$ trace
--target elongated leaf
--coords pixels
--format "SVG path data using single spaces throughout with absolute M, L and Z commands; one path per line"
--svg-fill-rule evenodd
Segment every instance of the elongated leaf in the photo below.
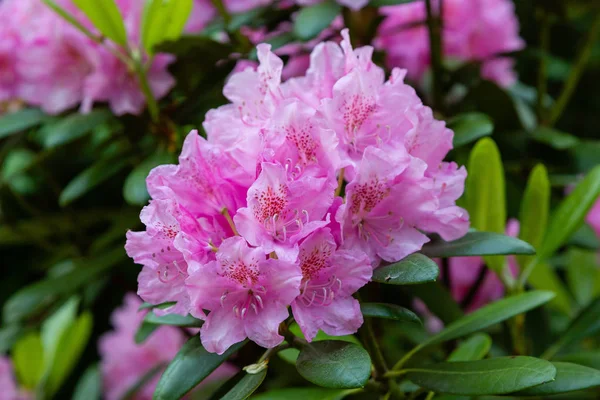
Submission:
M 126 47 L 127 41 L 127 36 L 122 17 L 114 0 L 105 0 L 101 1 L 93 0 L 73 0 L 73 2 L 89 19 L 102 34 L 116 43 Z
M 297 371 L 307 380 L 319 386 L 338 389 L 354 388 L 363 387 L 371 375 L 371 361 L 369 355 L 365 349 L 355 344 L 342 341 L 332 340 L 316 342 L 305 345 L 301 351 L 296 363 Z
M 585 306 L 591 302 L 593 298 L 599 295 L 598 291 L 598 282 L 600 278 L 597 265 L 598 261 L 598 253 L 594 251 L 587 251 L 573 248 L 568 251 L 567 278 L 567 283 L 573 296 L 581 306 Z
M 470 214 L 471 226 L 478 230 L 499 233 L 504 233 L 506 221 L 506 199 L 504 171 L 499 151 L 494 141 L 489 138 L 483 138 L 478 141 L 470 154 L 468 168 L 469 173 L 466 184 L 466 207 Z M 504 265 L 504 257 L 486 257 L 486 264 L 497 273 L 501 273 Z
M 523 254 L 535 254 L 535 249 L 528 243 L 522 240 L 498 233 L 490 232 L 470 231 L 463 237 L 454 241 L 449 242 L 443 241 L 440 237 L 424 245 L 421 252 L 429 257 L 446 257 L 469 256 L 496 255 Z
M 238 377 L 231 378 L 236 379 L 236 383 L 227 393 L 220 397 L 221 400 L 245 400 L 257 390 L 264 380 L 267 374 L 267 368 L 255 374 L 245 373 L 247 372 L 241 372 Z
M 549 382 L 517 392 L 516 394 L 520 396 L 546 396 L 591 388 L 592 387 L 600 386 L 600 371 L 587 367 L 575 364 L 563 362 L 552 362 L 556 369 L 556 375 L 554 381 Z
M 192 10 L 193 0 L 152 0 L 147 3 L 144 12 L 142 24 L 142 43 L 148 54 L 153 54 L 155 45 L 167 40 L 176 40 L 181 34 Z
M 339 4 L 332 0 L 327 0 L 317 4 L 302 8 L 298 14 L 294 23 L 293 31 L 297 38 L 303 41 L 307 41 L 315 37 L 331 24 L 335 17 L 339 15 L 341 8 Z
M 101 395 L 101 380 L 100 373 L 99 369 L 97 365 L 92 365 L 86 370 L 79 380 L 75 389 L 72 400 L 99 400 Z
M 548 127 L 540 126 L 531 132 L 531 138 L 536 141 L 547 145 L 555 149 L 559 150 L 563 150 L 568 149 L 574 147 L 579 144 L 579 139 L 575 136 Z
M 99 125 L 107 121 L 112 115 L 108 109 L 96 109 L 87 114 L 75 113 L 59 119 L 55 122 L 45 125 L 41 130 L 39 134 L 42 140 L 44 147 L 49 148 L 53 148 L 68 143 L 81 137 L 90 132 Z
M 423 255 L 418 253 L 414 253 L 399 261 L 393 264 L 383 266 L 376 269 L 373 274 L 372 280 L 376 282 L 398 285 L 404 285 L 417 284 L 434 281 L 438 278 L 439 270 L 437 265 L 434 261 Z
M 109 251 L 94 259 L 88 259 L 79 263 L 74 271 L 58 277 L 55 277 L 40 281 L 21 289 L 11 296 L 5 303 L 3 309 L 3 321 L 7 324 L 14 323 L 26 320 L 30 316 L 34 315 L 47 307 L 62 296 L 66 296 L 78 290 L 80 287 L 93 280 L 108 269 L 125 259 L 125 253 L 122 247 L 118 247 Z
M 32 389 L 36 387 L 43 377 L 44 369 L 44 351 L 41 336 L 37 333 L 32 333 L 18 340 L 14 347 L 12 356 L 15 372 L 19 381 L 25 388 Z
M 519 238 L 536 248 L 540 246 L 543 240 L 548 220 L 550 201 L 550 184 L 546 168 L 541 164 L 537 164 L 530 174 L 521 205 L 519 217 L 520 227 Z M 517 257 L 519 265 L 524 266 L 532 257 L 521 256 Z
M 126 179 L 123 189 L 123 196 L 128 203 L 132 205 L 142 205 L 146 204 L 150 197 L 146 187 L 146 179 L 150 171 L 155 167 L 162 164 L 168 164 L 174 162 L 174 156 L 167 152 L 159 152 L 152 155 L 135 167 Z
M 127 159 L 119 158 L 99 161 L 83 171 L 70 181 L 60 194 L 59 200 L 60 206 L 66 206 L 82 196 L 101 183 L 107 180 L 126 167 L 129 161 Z
M 409 369 L 406 378 L 424 388 L 437 393 L 443 393 L 472 396 L 481 395 L 494 395 L 510 393 L 551 381 L 556 376 L 556 370 L 552 363 L 537 358 L 521 356 L 517 357 L 502 357 L 476 361 L 462 362 L 449 362 L 413 369 Z
M 529 277 L 528 282 L 532 287 L 538 290 L 544 290 L 553 292 L 557 296 L 547 305 L 567 315 L 571 315 L 571 299 L 566 289 L 561 280 L 555 272 L 553 268 L 547 263 L 540 263 Z
M 488 353 L 492 344 L 491 338 L 486 333 L 477 333 L 472 336 L 459 345 L 459 347 L 450 354 L 447 361 L 451 362 L 464 361 L 473 361 L 483 359 Z
M 539 258 L 543 259 L 552 255 L 581 225 L 587 213 L 600 193 L 600 166 L 598 166 L 587 174 L 583 181 L 580 182 L 569 196 L 563 201 L 552 215 L 550 221 L 547 232 L 541 247 L 538 252 Z
M 554 293 L 542 291 L 532 291 L 503 299 L 488 305 L 470 314 L 465 316 L 449 325 L 443 330 L 426 341 L 419 346 L 420 348 L 450 340 L 475 332 L 537 307 L 549 301 L 554 297 Z
M 557 361 L 567 362 L 577 364 L 596 369 L 596 370 L 600 370 L 600 350 L 594 350 L 592 351 L 587 351 L 556 356 L 553 358 Z
M 361 303 L 360 305 L 363 316 L 368 317 L 381 318 L 388 319 L 411 322 L 422 324 L 422 323 L 418 316 L 411 311 L 403 307 L 394 304 L 378 303 Z
M 291 388 L 271 390 L 252 397 L 253 400 L 307 400 L 311 399 L 328 400 L 341 400 L 346 396 L 353 393 L 355 390 L 341 389 L 330 389 L 314 387 L 304 387 L 302 388 Z
M 186 327 L 201 327 L 204 321 L 202 321 L 191 316 L 192 315 L 183 316 L 175 314 L 169 314 L 162 316 L 158 316 L 152 312 L 149 312 L 144 319 L 144 322 L 152 324 L 161 325 L 168 325 Z
M 448 127 L 454 131 L 454 135 L 453 144 L 455 148 L 472 142 L 484 136 L 490 135 L 492 132 L 494 127 L 493 123 L 489 117 L 483 113 L 471 112 L 458 115 L 448 122 Z
M 153 399 L 156 400 L 174 400 L 179 399 L 191 390 L 197 385 L 227 359 L 232 354 L 239 350 L 246 342 L 240 342 L 230 347 L 226 352 L 221 355 L 207 352 L 201 345 L 199 336 L 197 335 L 189 339 L 181 349 L 162 375 L 157 385 Z
M 0 116 L 0 139 L 15 133 L 17 133 L 38 125 L 46 119 L 47 117 L 42 111 L 38 109 L 29 108 Z

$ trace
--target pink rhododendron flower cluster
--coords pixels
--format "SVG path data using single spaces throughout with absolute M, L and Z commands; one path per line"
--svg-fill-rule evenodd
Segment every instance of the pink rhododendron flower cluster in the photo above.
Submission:
M 519 36 L 519 27 L 512 0 L 443 0 L 443 50 L 446 57 L 462 61 L 482 61 L 481 75 L 485 78 L 493 81 L 505 87 L 515 83 L 516 77 L 513 67 L 513 59 L 498 56 L 501 54 L 518 50 L 524 48 L 524 42 Z M 387 62 L 390 67 L 400 67 L 407 68 L 410 79 L 419 80 L 430 65 L 429 35 L 426 23 L 427 15 L 424 0 L 407 4 L 380 8 L 385 17 L 379 28 L 376 47 L 385 50 L 387 55 Z
M 28 400 L 32 398 L 30 394 L 18 388 L 14 374 L 12 362 L 8 357 L 0 356 L 0 400 Z
M 352 49 L 346 29 L 341 44 L 326 42 L 317 45 L 311 55 L 307 74 L 282 82 L 283 61 L 265 43 L 258 46 L 259 66 L 232 74 L 223 91 L 230 103 L 208 112 L 204 124 L 206 140 L 193 130 L 187 137 L 177 165 L 163 165 L 152 170 L 146 181 L 152 200 L 140 213 L 147 230 L 127 233 L 126 251 L 143 268 L 139 276 L 139 295 L 149 303 L 177 302 L 161 312 L 190 314 L 205 321 L 200 333 L 203 345 L 208 351 L 222 353 L 232 344 L 248 338 L 265 347 L 274 347 L 283 341 L 278 325 L 289 317 L 288 306 L 309 342 L 320 329 L 333 336 L 355 333 L 363 321 L 359 305 L 352 295 L 370 280 L 373 270 L 383 262 L 393 262 L 419 250 L 429 239 L 423 232 L 436 232 L 448 241 L 462 236 L 468 229 L 468 213 L 454 204 L 463 191 L 466 169 L 442 160 L 452 147 L 453 133 L 424 106 L 412 88 L 403 82 L 405 70 L 394 69 L 386 82 L 384 71 L 372 62 L 372 47 Z
M 148 372 L 162 363 L 166 364 L 171 361 L 185 341 L 185 335 L 176 327 L 162 326 L 157 329 L 141 344 L 135 344 L 135 335 L 148 311 L 138 311 L 143 302 L 135 294 L 129 293 L 125 297 L 123 306 L 115 310 L 112 315 L 112 323 L 115 330 L 104 334 L 99 341 L 99 351 L 101 355 L 101 364 L 104 398 L 108 400 L 122 399 L 125 393 L 139 382 Z M 157 373 L 150 381 L 137 391 L 133 399 L 138 400 L 151 400 L 157 383 L 161 374 Z M 230 364 L 224 363 L 205 382 L 218 379 L 231 377 L 236 372 L 236 368 Z

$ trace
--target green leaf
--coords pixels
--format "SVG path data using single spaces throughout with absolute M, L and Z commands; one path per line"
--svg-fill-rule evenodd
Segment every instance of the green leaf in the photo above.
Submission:
M 165 364 L 161 363 L 151 368 L 136 381 L 120 398 L 120 400 L 132 400 L 135 398 L 135 394 L 153 379 L 159 372 L 165 368 Z
M 568 327 L 560 336 L 559 340 L 550 347 L 544 354 L 544 358 L 550 359 L 562 348 L 576 342 L 589 336 L 593 336 L 600 331 L 600 298 L 598 298 L 580 312 L 578 316 L 574 319 Z
M 568 259 L 566 279 L 570 291 L 580 306 L 585 306 L 591 302 L 593 298 L 599 295 L 598 290 L 598 282 L 600 279 L 598 267 L 598 253 L 594 251 L 587 251 L 574 248 L 568 250 Z
M 371 375 L 371 361 L 369 355 L 365 349 L 358 345 L 342 341 L 332 340 L 330 341 L 322 341 L 306 344 L 302 349 L 296 363 L 296 367 L 301 376 L 319 386 L 338 389 L 363 387 Z
M 411 322 L 419 324 L 423 324 L 422 323 L 418 316 L 411 311 L 403 307 L 394 304 L 378 303 L 361 303 L 360 305 L 363 316 L 368 317 L 388 319 L 394 320 Z
M 454 131 L 454 136 L 453 143 L 454 149 L 472 142 L 484 136 L 490 135 L 494 128 L 492 120 L 486 114 L 475 112 L 470 112 L 468 113 L 460 114 L 452 119 L 448 123 L 448 127 Z
M 447 362 L 419 368 L 411 368 L 407 370 L 406 378 L 425 389 L 439 393 L 443 393 L 472 396 L 483 395 L 494 395 L 510 393 L 551 381 L 557 373 L 551 362 L 531 357 L 516 356 L 518 357 L 502 357 L 483 360 L 463 362 Z
M 145 317 L 142 323 L 138 329 L 135 336 L 135 341 L 139 344 L 143 342 L 158 328 L 162 325 L 167 325 L 185 327 L 201 327 L 203 322 L 202 321 L 191 316 L 192 315 L 183 316 L 175 314 L 167 314 L 163 316 L 158 316 L 153 312 L 149 312 Z
M 583 224 L 580 228 L 576 230 L 574 234 L 568 239 L 567 245 L 571 245 L 591 250 L 600 250 L 600 240 L 597 236 L 593 229 L 587 224 Z
M 28 389 L 34 389 L 41 380 L 44 372 L 44 351 L 41 338 L 38 333 L 32 333 L 25 336 L 16 343 L 13 349 L 12 358 L 15 370 L 19 383 L 24 387 Z
M 538 252 L 539 259 L 544 259 L 552 255 L 581 225 L 587 213 L 600 193 L 600 166 L 599 165 L 587 174 L 585 178 L 579 183 L 573 191 L 558 207 L 551 217 L 550 222 L 544 240 Z
M 521 205 L 519 217 L 520 227 L 519 238 L 536 248 L 540 246 L 544 237 L 548 220 L 550 200 L 550 184 L 547 171 L 544 165 L 539 164 L 534 167 L 529 177 Z M 519 265 L 524 266 L 532 257 L 521 256 L 517 257 Z
M 576 137 L 567 133 L 559 131 L 555 129 L 543 126 L 540 126 L 531 132 L 531 138 L 536 141 L 547 145 L 555 149 L 559 150 L 563 150 L 571 148 L 579 144 L 580 140 Z
M 494 255 L 525 254 L 535 254 L 535 249 L 528 243 L 513 237 L 498 233 L 474 231 L 470 231 L 466 235 L 459 239 L 449 242 L 443 240 L 438 238 L 424 245 L 421 252 L 429 257 L 444 257 L 471 256 Z
M 60 341 L 75 321 L 80 300 L 76 297 L 72 297 L 67 301 L 42 324 L 41 335 L 45 356 L 45 360 L 44 373 L 47 381 L 51 371 L 54 366 L 56 357 L 59 352 Z
M 174 162 L 174 156 L 170 153 L 162 151 L 152 155 L 135 167 L 126 179 L 123 189 L 123 196 L 128 203 L 132 205 L 142 205 L 146 204 L 150 197 L 146 187 L 146 179 L 151 170 L 157 166 L 163 164 L 168 164 Z
M 275 389 L 252 397 L 252 400 L 309 400 L 313 399 L 326 400 L 340 400 L 350 394 L 354 393 L 354 390 L 340 389 L 330 389 L 314 387 L 304 387 L 302 388 L 295 388 Z
M 546 396 L 586 389 L 598 386 L 600 386 L 600 371 L 587 367 L 575 364 L 563 362 L 552 362 L 556 369 L 556 375 L 554 380 L 546 383 L 517 392 L 516 395 L 521 396 Z
M 93 0 L 73 0 L 73 2 L 89 19 L 98 30 L 106 37 L 123 46 L 127 46 L 127 36 L 122 17 L 114 0 L 105 0 L 101 1 Z
M 220 397 L 220 400 L 245 400 L 257 390 L 264 380 L 267 374 L 267 370 L 266 368 L 255 374 L 246 373 L 242 371 L 236 377 L 232 378 L 236 383 L 229 391 Z
M 45 148 L 53 148 L 68 143 L 81 137 L 90 132 L 95 128 L 113 116 L 110 111 L 106 109 L 96 109 L 87 114 L 75 113 L 65 117 L 58 119 L 54 122 L 45 125 L 40 131 L 39 135 Z
M 336 2 L 332 0 L 326 0 L 324 1 L 307 7 L 303 7 L 298 13 L 294 23 L 293 31 L 297 38 L 303 41 L 307 41 L 314 38 L 330 25 L 337 15 L 338 16 L 341 10 L 341 6 Z
M 504 233 L 506 222 L 506 199 L 504 171 L 499 151 L 494 141 L 488 137 L 479 140 L 472 150 L 469 158 L 468 169 L 469 173 L 466 184 L 466 207 L 470 215 L 471 226 L 478 230 L 499 233 Z M 486 262 L 489 267 L 498 273 L 502 272 L 504 261 L 504 257 L 487 257 Z
M 29 108 L 0 116 L 0 139 L 36 126 L 43 122 L 47 117 L 40 109 Z
M 375 7 L 380 7 L 396 5 L 401 4 L 405 4 L 413 2 L 418 0 L 371 0 L 369 3 L 370 6 Z
M 600 350 L 595 350 L 589 351 L 590 350 L 586 351 L 567 354 L 554 357 L 555 360 L 559 361 L 572 363 L 577 364 L 596 369 L 596 370 L 600 370 Z
M 556 297 L 547 305 L 567 315 L 571 315 L 571 299 L 566 289 L 561 280 L 550 265 L 547 263 L 543 262 L 538 264 L 528 279 L 528 282 L 534 289 L 550 291 L 556 294 Z
M 85 194 L 98 185 L 107 180 L 116 174 L 129 164 L 129 159 L 120 158 L 118 159 L 111 159 L 101 160 L 95 163 L 91 166 L 80 173 L 68 183 L 59 196 L 59 204 L 63 207 L 71 203 Z
M 0 354 L 5 354 L 12 348 L 15 343 L 23 333 L 23 329 L 20 325 L 15 324 L 11 325 L 3 326 L 0 330 Z
M 62 296 L 66 296 L 78 290 L 84 285 L 92 281 L 98 276 L 105 272 L 109 268 L 124 260 L 126 256 L 122 246 L 108 251 L 96 258 L 86 259 L 78 263 L 74 271 L 57 277 L 50 278 L 36 282 L 19 290 L 14 294 L 4 303 L 3 312 L 3 320 L 5 324 L 10 324 L 20 322 L 25 320 L 29 317 L 38 314 L 52 304 Z
M 483 359 L 488 353 L 492 344 L 491 338 L 486 333 L 477 333 L 472 336 L 460 344 L 450 355 L 447 361 L 451 362 L 464 361 L 473 361 Z
M 209 375 L 231 355 L 236 352 L 245 345 L 246 341 L 235 344 L 221 355 L 207 352 L 201 345 L 199 336 L 197 335 L 188 340 L 168 366 L 158 382 L 153 399 L 156 400 L 174 400 L 179 399 L 191 390 Z
M 152 333 L 160 327 L 160 325 L 154 324 L 150 324 L 142 323 L 136 332 L 134 339 L 136 344 L 141 344 L 147 340 L 152 334 Z
M 95 364 L 86 369 L 86 370 L 79 380 L 75 388 L 72 400 L 100 400 L 101 396 L 101 378 L 98 366 Z
M 372 278 L 373 281 L 382 283 L 398 285 L 406 285 L 417 284 L 434 281 L 436 280 L 439 274 L 439 269 L 436 263 L 428 257 L 418 253 L 414 253 L 399 261 L 393 264 L 385 265 L 375 269 Z
M 30 169 L 36 162 L 38 159 L 35 153 L 28 149 L 24 148 L 16 148 L 9 151 L 4 160 L 1 173 L 2 177 L 1 182 L 10 186 L 13 191 L 24 195 L 35 193 L 38 186 L 32 174 L 27 174 L 26 171 Z
M 193 4 L 193 0 L 151 0 L 146 3 L 142 20 L 141 33 L 142 43 L 148 54 L 154 54 L 154 46 L 166 40 L 175 40 L 179 38 L 182 32 L 192 10 Z
M 458 338 L 480 330 L 537 307 L 549 301 L 554 297 L 554 293 L 542 291 L 531 291 L 499 300 L 483 307 L 470 314 L 465 316 L 449 325 L 443 330 L 419 345 L 419 348 Z

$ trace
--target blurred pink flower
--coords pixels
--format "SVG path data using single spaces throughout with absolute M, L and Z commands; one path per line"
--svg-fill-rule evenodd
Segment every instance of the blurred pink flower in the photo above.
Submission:
M 33 399 L 32 395 L 27 391 L 19 389 L 14 374 L 12 363 L 8 357 L 0 356 L 0 400 L 28 400 Z

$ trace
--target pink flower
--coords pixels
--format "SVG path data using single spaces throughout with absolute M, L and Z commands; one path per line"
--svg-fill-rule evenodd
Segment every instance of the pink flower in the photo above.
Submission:
M 596 233 L 596 234 L 600 239 L 600 199 L 598 200 L 597 200 L 588 213 L 586 218 L 586 222 L 593 228 Z
M 338 249 L 333 237 L 328 228 L 318 230 L 305 239 L 300 246 L 298 261 L 302 272 L 302 281 L 300 287 L 300 294 L 292 304 L 293 315 L 300 327 L 306 339 L 310 341 L 315 337 L 319 329 L 330 335 L 338 336 L 352 334 L 356 332 L 363 322 L 362 315 L 358 301 L 351 295 L 369 281 L 372 274 L 370 259 L 360 251 L 351 249 L 345 250 Z
M 337 184 L 333 177 L 321 177 L 303 176 L 296 180 L 289 180 L 286 169 L 281 164 L 262 163 L 262 171 L 255 182 L 248 191 L 247 203 L 248 207 L 239 209 L 234 219 L 236 225 L 241 235 L 245 237 L 252 246 L 261 246 L 268 252 L 276 251 L 279 257 L 294 260 L 297 253 L 292 249 L 290 254 L 286 254 L 298 241 L 317 229 L 324 226 L 329 222 L 328 218 L 324 218 L 327 210 L 332 203 L 335 188 Z
M 168 326 L 162 326 L 157 329 L 141 344 L 136 344 L 134 339 L 135 335 L 147 312 L 137 311 L 142 303 L 140 299 L 131 292 L 124 297 L 124 305 L 113 312 L 111 319 L 115 330 L 104 334 L 99 340 L 99 350 L 101 357 L 101 367 L 104 392 L 107 400 L 114 400 L 119 399 L 145 375 L 152 369 L 161 364 L 166 364 L 172 360 L 184 342 L 185 338 L 182 332 L 177 328 Z M 134 400 L 151 400 L 161 374 L 160 371 L 134 395 Z M 224 364 L 208 378 L 204 382 L 233 375 L 236 369 L 230 365 Z
M 186 281 L 191 297 L 192 307 L 196 310 L 206 309 L 210 311 L 201 330 L 202 345 L 209 351 L 221 354 L 233 344 L 242 341 L 247 337 L 263 347 L 273 347 L 282 342 L 283 338 L 278 332 L 279 326 L 289 315 L 287 306 L 299 293 L 299 287 L 302 275 L 297 265 L 286 261 L 266 257 L 267 252 L 261 248 L 251 248 L 242 237 L 233 237 L 223 241 L 216 255 L 216 261 L 211 262 L 196 270 Z
M 509 86 L 517 80 L 513 68 L 513 61 L 506 58 L 498 58 L 498 54 L 521 50 L 524 46 L 524 42 L 519 36 L 519 28 L 512 1 L 506 0 L 445 0 L 443 10 L 443 44 L 446 57 L 466 61 L 482 61 L 482 77 L 492 80 L 503 86 Z M 408 4 L 381 8 L 386 18 L 380 26 L 376 46 L 387 52 L 387 62 L 390 67 L 399 66 L 408 69 L 411 78 L 419 80 L 430 65 L 430 57 L 428 31 L 425 24 L 426 14 L 424 2 L 415 2 Z
M 19 390 L 13 371 L 13 367 L 11 361 L 8 357 L 0 356 L 0 400 L 26 400 L 33 399 L 31 394 L 23 390 Z

